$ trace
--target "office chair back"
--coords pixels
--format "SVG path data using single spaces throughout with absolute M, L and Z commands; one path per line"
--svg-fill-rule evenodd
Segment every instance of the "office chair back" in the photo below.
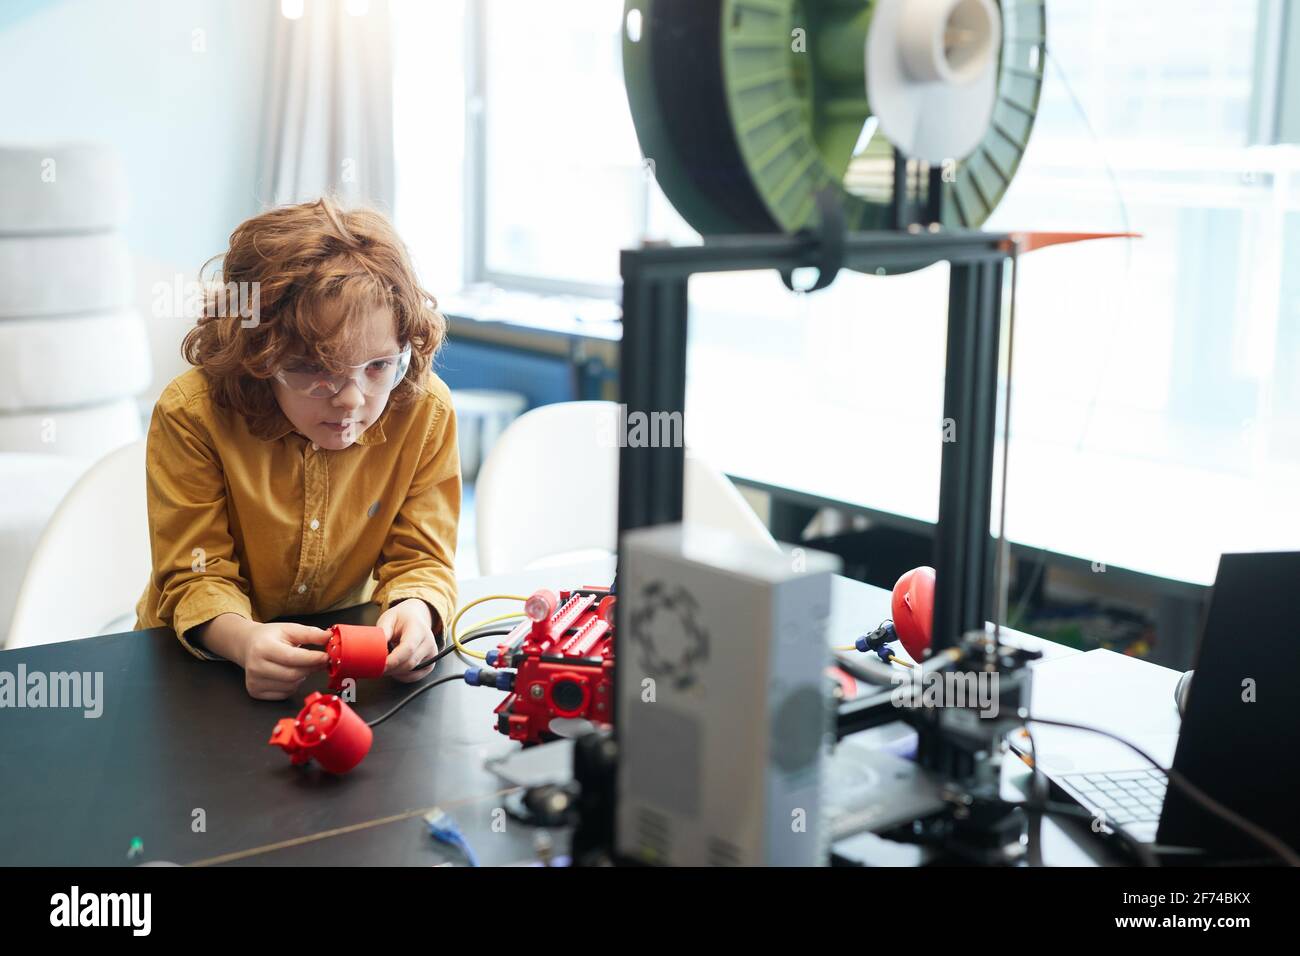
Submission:
M 613 426 L 618 420 L 618 406 L 609 402 L 573 402 L 542 406 L 519 417 L 504 431 L 480 469 L 476 487 L 476 532 L 480 569 L 483 574 L 504 573 L 607 556 L 616 552 L 619 450 Z M 777 549 L 776 543 L 743 497 L 725 476 L 687 449 L 685 467 L 685 521 L 727 530 L 759 546 Z
M 130 629 L 134 622 L 134 606 L 152 569 L 145 490 L 145 443 L 142 439 L 108 454 L 85 473 L 58 506 L 40 538 L 25 574 L 14 608 L 5 649 L 59 642 Z

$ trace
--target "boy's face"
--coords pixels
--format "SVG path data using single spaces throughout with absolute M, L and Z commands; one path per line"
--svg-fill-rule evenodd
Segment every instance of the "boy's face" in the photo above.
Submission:
M 340 450 L 347 448 L 381 415 L 387 405 L 391 388 L 368 396 L 358 384 L 365 377 L 362 369 L 354 369 L 355 374 L 335 396 L 317 398 L 295 392 L 276 379 L 271 380 L 279 406 L 297 432 L 322 448 Z M 347 365 L 360 366 L 379 358 L 395 355 L 401 348 L 396 337 L 396 324 L 390 309 L 380 307 L 365 315 L 360 321 L 359 336 L 351 354 L 340 357 Z

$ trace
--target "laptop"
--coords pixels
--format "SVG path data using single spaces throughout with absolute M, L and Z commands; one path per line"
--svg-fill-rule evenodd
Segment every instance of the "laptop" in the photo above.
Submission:
M 1293 847 L 1300 848 L 1300 815 L 1294 812 L 1300 780 L 1300 551 L 1222 555 L 1198 652 L 1185 713 L 1180 721 L 1174 695 L 1180 673 L 1102 649 L 1034 664 L 1030 711 L 1033 715 L 1097 727 L 1131 741 L 1154 758 L 1160 770 L 1123 745 L 1098 734 L 1031 723 L 1040 768 L 1056 788 L 1104 822 L 1116 823 L 1135 839 L 1175 852 L 1181 847 L 1216 860 L 1277 860 L 1270 852 L 1172 787 L 1161 769 L 1174 768 L 1209 795 Z

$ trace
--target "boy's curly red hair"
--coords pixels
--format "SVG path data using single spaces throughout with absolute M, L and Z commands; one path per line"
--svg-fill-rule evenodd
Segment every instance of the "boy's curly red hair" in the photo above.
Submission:
M 205 298 L 203 314 L 181 344 L 184 358 L 207 373 L 216 404 L 245 415 L 254 435 L 269 436 L 280 414 L 269 379 L 287 356 L 306 355 L 335 368 L 357 331 L 353 317 L 384 306 L 393 312 L 399 344 L 411 344 L 410 370 L 389 399 L 398 408 L 424 389 L 423 381 L 446 335 L 446 323 L 433 297 L 419 285 L 406 248 L 385 215 L 370 209 L 341 210 L 331 199 L 322 198 L 314 202 L 276 208 L 245 221 L 231 234 L 228 250 L 205 265 L 222 264 Z M 252 318 L 233 305 L 251 301 L 256 307 Z

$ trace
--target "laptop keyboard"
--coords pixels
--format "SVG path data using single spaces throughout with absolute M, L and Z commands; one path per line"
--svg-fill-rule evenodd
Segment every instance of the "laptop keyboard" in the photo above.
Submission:
M 1156 823 L 1159 819 L 1167 785 L 1166 775 L 1158 769 L 1129 771 L 1064 774 L 1056 774 L 1053 778 L 1089 809 L 1102 812 L 1104 822 L 1113 822 L 1123 827 L 1135 824 Z

